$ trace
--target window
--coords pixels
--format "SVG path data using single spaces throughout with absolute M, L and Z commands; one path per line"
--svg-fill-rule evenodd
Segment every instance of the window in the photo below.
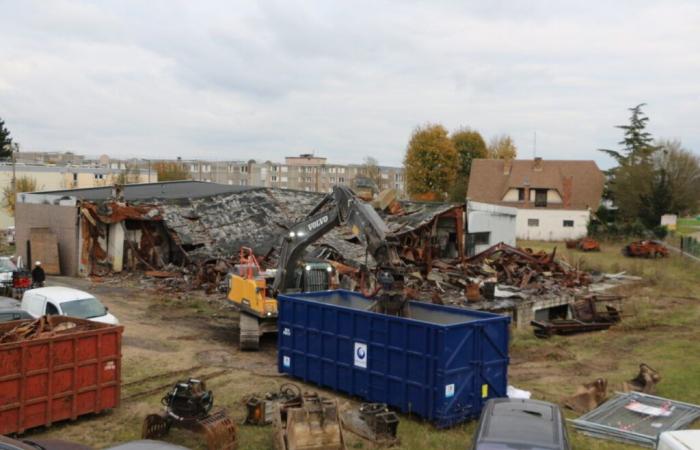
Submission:
M 547 190 L 545 189 L 536 189 L 535 200 L 535 206 L 538 207 L 546 207 L 547 205 Z
M 65 315 L 73 317 L 89 319 L 90 318 L 104 316 L 107 312 L 104 306 L 95 298 L 86 298 L 84 299 L 74 300 L 63 303 L 62 307 Z M 50 303 L 47 303 L 47 314 L 49 307 Z
M 345 182 L 345 178 L 343 177 L 338 177 L 338 181 L 339 183 L 343 183 Z
M 523 188 L 518 188 L 518 201 L 522 201 L 521 202 L 525 200 L 525 189 Z
M 528 219 L 528 226 L 531 227 L 538 227 L 539 225 L 539 219 L 535 219 L 532 218 Z
M 73 181 L 76 182 L 78 181 L 78 173 L 74 173 L 72 174 L 73 176 Z
M 277 180 L 277 176 L 273 176 L 275 175 L 271 176 L 271 180 L 272 182 L 276 182 Z
M 469 240 L 470 238 L 472 244 L 475 245 L 488 245 L 490 242 L 490 232 L 475 232 L 477 233 L 473 233 L 469 234 Z
M 572 220 L 563 220 L 563 227 L 573 227 L 574 225 L 574 221 Z
M 53 303 L 49 302 L 47 302 L 46 307 L 46 315 L 59 315 L 59 313 L 58 309 Z

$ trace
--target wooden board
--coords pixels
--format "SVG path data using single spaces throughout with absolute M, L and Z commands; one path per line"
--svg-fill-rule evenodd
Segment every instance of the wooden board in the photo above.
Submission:
M 32 260 L 28 262 L 28 267 L 33 268 L 36 260 L 40 261 L 44 270 L 47 275 L 60 275 L 60 264 L 57 237 L 49 228 L 30 228 L 30 235 L 31 256 Z

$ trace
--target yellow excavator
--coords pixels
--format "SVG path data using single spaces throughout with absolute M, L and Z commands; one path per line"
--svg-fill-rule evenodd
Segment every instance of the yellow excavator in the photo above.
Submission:
M 379 267 L 387 268 L 401 265 L 395 243 L 387 238 L 388 230 L 385 223 L 372 207 L 358 198 L 350 188 L 337 186 L 301 221 L 294 225 L 282 240 L 276 270 L 262 271 L 251 249 L 241 249 L 241 262 L 230 277 L 228 298 L 240 310 L 240 336 L 239 345 L 242 350 L 258 350 L 260 335 L 277 331 L 277 304 L 276 297 L 279 293 L 308 292 L 330 289 L 333 267 L 327 262 L 302 261 L 306 248 L 337 226 L 348 225 L 354 234 L 367 248 Z

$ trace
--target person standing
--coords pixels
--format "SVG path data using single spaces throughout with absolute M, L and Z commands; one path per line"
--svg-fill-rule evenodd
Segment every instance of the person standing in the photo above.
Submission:
M 40 261 L 36 261 L 35 266 L 31 272 L 32 276 L 32 281 L 33 287 L 43 287 L 46 277 Z

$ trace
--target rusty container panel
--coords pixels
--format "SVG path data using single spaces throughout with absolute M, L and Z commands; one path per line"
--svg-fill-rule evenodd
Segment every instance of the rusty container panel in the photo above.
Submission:
M 28 429 L 69 419 L 74 420 L 80 416 L 118 407 L 120 402 L 121 366 L 121 337 L 124 327 L 98 323 L 80 319 L 61 317 L 77 324 L 75 331 L 67 330 L 36 338 L 0 344 L 0 434 L 21 433 Z M 32 321 L 16 321 L 0 324 L 0 336 L 17 326 Z

